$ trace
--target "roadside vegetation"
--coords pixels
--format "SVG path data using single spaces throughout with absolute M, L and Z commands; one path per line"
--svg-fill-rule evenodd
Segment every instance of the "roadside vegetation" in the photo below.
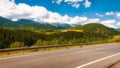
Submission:
M 28 47 L 41 46 L 50 45 L 67 44 L 75 44 L 79 43 L 77 44 L 84 43 L 102 43 L 115 42 L 119 42 L 120 40 L 120 35 L 119 35 L 120 33 L 114 29 L 109 28 L 100 24 L 90 23 L 92 24 L 89 24 L 81 26 L 71 28 L 60 30 L 42 30 L 38 29 L 28 30 L 23 29 L 13 30 L 0 28 L 0 49 L 11 48 Z

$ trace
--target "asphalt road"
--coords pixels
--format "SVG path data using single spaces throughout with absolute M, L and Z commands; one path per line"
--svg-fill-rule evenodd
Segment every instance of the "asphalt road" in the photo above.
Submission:
M 0 68 L 107 68 L 112 64 L 118 61 L 119 59 L 120 61 L 120 44 L 101 44 L 103 45 L 93 46 L 87 46 L 82 48 L 78 48 L 68 49 L 56 51 L 47 52 L 39 53 L 37 53 L 39 52 L 30 54 L 24 55 L 14 56 L 10 57 L 0 58 Z M 120 68 L 119 66 L 118 68 Z

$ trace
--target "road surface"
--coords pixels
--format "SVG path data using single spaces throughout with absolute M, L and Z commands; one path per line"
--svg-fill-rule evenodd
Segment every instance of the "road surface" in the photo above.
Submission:
M 118 61 L 119 59 L 120 61 L 120 44 L 100 44 L 102 45 L 92 46 L 87 46 L 82 48 L 78 48 L 68 49 L 56 51 L 47 52 L 39 53 L 40 52 L 25 55 L 21 55 L 17 56 L 9 57 L 0 58 L 0 68 L 107 68 L 112 64 Z M 120 68 L 119 66 L 118 68 Z
M 120 68 L 120 60 L 110 66 L 109 68 Z

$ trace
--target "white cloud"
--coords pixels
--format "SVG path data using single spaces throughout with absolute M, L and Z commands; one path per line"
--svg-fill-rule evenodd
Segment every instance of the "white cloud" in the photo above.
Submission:
M 55 23 L 56 22 L 61 23 L 65 23 L 61 20 L 62 18 L 62 16 L 58 13 L 54 12 L 54 13 L 49 11 L 48 13 L 48 17 L 45 18 L 41 18 L 41 21 L 46 22 Z
M 18 19 L 14 19 L 16 18 L 12 19 L 12 21 L 18 21 Z
M 94 19 L 89 19 L 88 21 L 92 23 L 96 23 L 100 21 L 100 19 L 96 18 Z
M 94 15 L 101 17 L 105 16 L 104 15 L 97 13 Z
M 114 15 L 114 12 L 106 12 L 106 15 L 111 16 L 109 15 Z
M 84 4 L 86 8 L 90 7 L 92 3 L 90 1 L 86 0 L 85 1 L 85 3 Z
M 0 1 L 0 11 L 1 9 L 0 16 L 2 16 L 8 18 L 19 18 L 17 19 L 23 18 L 27 18 L 25 19 L 30 18 L 41 18 L 47 16 L 47 11 L 48 13 L 47 9 L 41 6 L 30 6 L 26 4 L 22 3 L 21 3 L 17 5 L 14 3 L 10 1 L 4 0 L 6 1 Z
M 30 6 L 26 4 L 22 3 L 16 4 L 14 2 L 7 0 L 1 0 L 0 3 L 0 8 L 1 12 L 0 10 L 0 16 L 2 16 L 6 18 L 10 18 L 15 19 L 13 18 L 17 19 L 26 18 L 27 19 L 31 18 L 32 19 L 42 18 L 46 18 L 48 16 L 48 12 L 49 12 L 45 7 L 39 6 Z
M 0 0 L 0 15 L 6 17 L 12 14 L 9 13 L 12 11 L 9 11 L 13 8 L 14 4 L 14 3 L 7 0 Z
M 102 24 L 108 27 L 113 28 L 118 28 L 114 25 L 116 24 L 116 20 L 104 20 L 106 21 L 101 21 L 101 25 Z
M 86 0 L 52 0 L 52 4 L 53 3 L 61 4 L 61 2 L 68 3 L 66 4 L 73 6 L 71 7 L 79 8 L 80 6 L 83 2 L 84 1 L 85 2 L 84 5 L 86 8 L 91 6 L 92 3 L 90 1 Z
M 92 18 L 94 19 L 88 19 L 86 22 L 82 23 L 82 25 L 90 23 L 97 23 L 101 20 L 97 18 Z
M 64 2 L 76 3 L 84 1 L 82 0 L 64 0 Z
M 76 8 L 79 8 L 80 6 L 80 2 L 84 1 L 82 0 L 65 0 L 63 1 L 71 5 Z
M 1 1 L 0 2 L 0 7 L 1 13 L 0 11 L 0 16 L 2 16 L 6 18 L 10 18 L 14 21 L 18 20 L 19 19 L 25 18 L 26 19 L 33 19 L 35 21 L 42 22 L 57 23 L 55 22 L 60 23 L 65 23 L 72 24 L 76 24 L 80 23 L 79 24 L 83 22 L 87 21 L 87 17 L 78 17 L 80 16 L 71 17 L 67 15 L 65 15 L 63 16 L 56 12 L 52 12 L 47 10 L 45 7 L 39 6 L 30 6 L 26 4 L 22 3 L 16 4 L 14 2 L 7 0 L 3 0 Z
M 47 16 L 48 14 L 48 10 L 45 8 L 41 6 L 34 6 L 33 8 L 32 6 L 31 15 L 30 17 L 33 18 L 43 18 Z
M 70 18 L 70 21 L 67 21 L 71 23 L 69 24 L 81 24 L 89 19 L 86 17 L 82 17 L 76 16 L 72 18 Z
M 105 15 L 108 16 L 114 16 L 119 19 L 120 19 L 120 12 L 116 12 L 110 11 L 112 12 L 106 12 Z
M 118 22 L 114 25 L 118 28 L 120 28 L 120 22 Z
M 68 15 L 61 16 L 60 14 L 56 13 L 49 12 L 49 18 L 45 18 L 41 20 L 44 22 L 57 23 L 55 22 L 59 23 L 63 23 L 74 24 L 80 24 L 86 21 L 87 21 L 87 17 L 81 17 L 77 16 L 73 17 L 69 17 Z
M 120 12 L 116 12 L 116 17 L 119 18 L 120 18 Z
M 72 5 L 73 7 L 77 8 L 81 7 L 79 6 L 81 5 L 76 3 Z
M 52 3 L 56 3 L 59 4 L 63 1 L 61 0 L 52 0 Z

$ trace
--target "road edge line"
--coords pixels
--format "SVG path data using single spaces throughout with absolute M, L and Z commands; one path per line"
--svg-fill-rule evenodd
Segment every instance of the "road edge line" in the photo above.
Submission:
M 108 59 L 115 56 L 120 55 L 120 53 L 116 53 L 116 54 L 111 55 L 97 60 L 84 64 L 76 67 L 74 68 L 82 68 L 91 64 L 102 61 L 103 60 Z

